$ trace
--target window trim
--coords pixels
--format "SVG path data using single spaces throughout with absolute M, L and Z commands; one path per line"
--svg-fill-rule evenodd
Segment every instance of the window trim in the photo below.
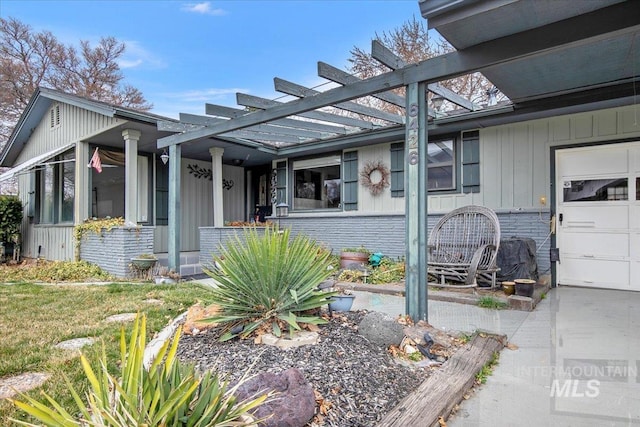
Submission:
M 335 212 L 343 210 L 343 193 L 344 189 L 343 176 L 343 152 L 329 152 L 321 155 L 300 157 L 293 159 L 287 159 L 287 166 L 288 174 L 287 181 L 289 185 L 289 189 L 287 193 L 290 202 L 289 207 L 290 212 Z M 313 167 L 329 167 L 334 165 L 339 166 L 340 182 L 341 180 L 340 191 L 341 191 L 340 198 L 339 207 L 319 208 L 297 208 L 295 201 L 295 187 L 296 171 L 304 170 Z M 335 160 L 339 160 L 338 165 L 330 162 Z M 325 158 L 325 162 L 322 161 Z

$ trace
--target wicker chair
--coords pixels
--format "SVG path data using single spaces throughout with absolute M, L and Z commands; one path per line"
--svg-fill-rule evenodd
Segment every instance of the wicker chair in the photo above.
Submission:
M 491 210 L 485 207 L 472 205 L 453 210 L 441 218 L 431 231 L 428 244 L 429 255 L 428 262 L 428 274 L 430 279 L 436 279 L 435 283 L 430 281 L 429 285 L 441 287 L 470 288 L 475 288 L 479 280 L 491 283 L 493 289 L 496 285 L 496 274 L 499 270 L 496 263 L 497 253 L 500 241 L 500 226 L 496 214 Z M 461 284 L 447 284 L 446 280 Z

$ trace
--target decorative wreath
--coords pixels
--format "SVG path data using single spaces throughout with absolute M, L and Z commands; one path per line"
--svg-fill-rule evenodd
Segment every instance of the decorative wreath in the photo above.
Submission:
M 360 172 L 360 183 L 367 188 L 373 196 L 379 195 L 384 189 L 390 185 L 390 170 L 382 161 L 379 160 L 375 161 L 368 161 Z M 372 173 L 376 171 L 380 173 L 380 178 L 377 182 L 373 182 L 371 178 Z

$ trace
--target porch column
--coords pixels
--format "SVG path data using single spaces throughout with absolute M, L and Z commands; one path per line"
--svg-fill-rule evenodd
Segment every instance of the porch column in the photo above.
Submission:
M 126 129 L 121 132 L 125 142 L 125 225 L 137 225 L 137 209 L 138 187 L 137 183 L 138 177 L 138 141 L 141 135 L 139 131 L 131 129 Z
M 416 322 L 420 320 L 428 321 L 427 268 L 427 192 L 428 188 L 427 177 L 427 132 L 426 83 L 413 83 L 407 86 L 406 93 L 407 103 L 405 177 L 405 208 L 406 226 L 405 230 L 406 258 L 406 273 L 405 277 L 406 295 L 406 313 Z
M 209 150 L 212 157 L 212 170 L 213 204 L 213 227 L 220 227 L 224 226 L 223 196 L 222 175 L 222 158 L 224 150 L 223 148 L 215 147 Z
M 169 177 L 168 200 L 168 268 L 180 274 L 181 224 L 180 181 L 181 175 L 181 147 L 179 144 L 169 145 Z
M 82 224 L 85 219 L 89 218 L 91 210 L 91 198 L 92 192 L 90 182 L 90 173 L 91 169 L 86 166 L 90 160 L 89 143 L 79 140 L 76 144 L 75 153 L 76 157 L 75 178 L 74 222 L 75 225 Z

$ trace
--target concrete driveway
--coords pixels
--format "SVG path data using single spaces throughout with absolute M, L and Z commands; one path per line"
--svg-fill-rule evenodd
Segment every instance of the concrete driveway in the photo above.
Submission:
M 504 349 L 501 353 L 499 364 L 483 386 L 467 400 L 462 403 L 459 412 L 447 421 L 448 427 L 487 426 L 619 426 L 640 425 L 640 292 L 602 290 L 571 287 L 560 287 L 550 291 L 532 313 L 507 310 L 491 310 L 459 304 L 434 301 L 429 302 L 429 322 L 434 326 L 450 330 L 473 331 L 479 329 L 505 334 L 518 348 L 514 350 Z M 404 313 L 404 298 L 376 294 L 358 293 L 353 309 L 365 308 L 397 314 Z

